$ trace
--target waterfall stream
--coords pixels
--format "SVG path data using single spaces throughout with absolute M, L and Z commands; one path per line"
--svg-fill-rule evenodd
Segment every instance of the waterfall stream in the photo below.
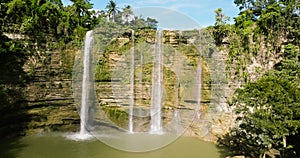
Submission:
M 163 72 L 163 68 L 162 61 L 163 63 L 162 48 L 162 30 L 157 30 L 156 35 L 155 54 L 153 60 L 152 80 L 152 84 L 151 101 L 151 113 L 150 111 L 151 117 L 151 126 L 150 133 L 157 134 L 161 134 L 163 133 L 162 124 L 162 118 L 161 114 L 162 104 L 162 92 Z
M 79 137 L 82 138 L 86 137 L 89 134 L 87 130 L 88 116 L 89 115 L 88 112 L 89 104 L 88 106 L 89 96 L 89 83 L 91 76 L 90 68 L 91 54 L 91 46 L 93 38 L 93 33 L 92 31 L 88 31 L 86 34 L 85 42 L 84 44 L 84 48 L 83 71 L 82 90 L 81 104 L 80 115 L 81 120 L 80 123 L 80 128 Z
M 134 70 L 135 66 L 134 61 L 134 30 L 132 30 L 131 42 L 132 42 L 130 53 L 131 57 L 131 64 L 130 81 L 130 100 L 129 117 L 129 133 L 133 133 L 133 116 L 134 100 Z

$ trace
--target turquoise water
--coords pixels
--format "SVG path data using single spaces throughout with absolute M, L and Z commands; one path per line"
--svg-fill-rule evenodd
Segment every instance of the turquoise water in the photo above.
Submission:
M 195 138 L 187 137 L 181 137 L 172 143 L 162 148 L 155 150 L 147 152 L 128 152 L 115 149 L 106 145 L 100 141 L 96 139 L 91 140 L 87 141 L 76 141 L 67 139 L 66 137 L 60 134 L 51 135 L 30 136 L 17 139 L 1 141 L 0 146 L 0 157 L 3 158 L 221 158 L 220 154 L 216 146 L 212 143 L 201 141 Z

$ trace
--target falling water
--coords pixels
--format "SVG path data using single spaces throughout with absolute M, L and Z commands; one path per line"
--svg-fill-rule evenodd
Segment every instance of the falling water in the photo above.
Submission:
M 182 59 L 180 55 L 178 54 L 176 54 L 175 57 L 175 66 L 176 64 L 175 68 L 176 67 L 175 71 L 177 78 L 176 88 L 177 88 L 175 96 L 176 96 L 176 99 L 175 106 L 180 106 L 180 99 L 181 101 L 180 96 L 180 81 L 181 65 L 182 64 L 181 61 Z M 181 29 L 179 32 L 179 41 L 181 41 L 182 33 Z
M 139 60 L 140 66 L 139 81 L 139 85 L 140 89 L 138 89 L 142 92 L 144 90 L 143 87 L 143 70 L 144 58 L 143 53 L 140 53 L 140 62 Z M 141 98 L 140 102 L 142 102 L 143 98 L 143 93 L 139 94 L 141 95 L 140 100 Z M 139 116 L 141 116 L 140 114 Z
M 133 133 L 133 115 L 134 99 L 134 66 L 135 68 L 134 59 L 134 30 L 132 30 L 132 34 L 131 38 L 132 42 L 131 49 L 131 65 L 130 82 L 130 101 L 129 118 L 129 125 L 128 123 L 129 129 L 129 133 Z
M 162 126 L 161 110 L 162 106 L 162 88 L 163 70 L 162 63 L 163 59 L 162 54 L 162 30 L 157 30 L 156 37 L 155 54 L 153 59 L 154 61 L 153 65 L 152 78 L 151 107 L 151 126 L 150 133 L 156 134 L 160 134 L 163 133 Z
M 180 133 L 182 129 L 181 125 L 180 127 L 181 118 L 180 113 L 178 109 L 175 109 L 174 114 L 174 119 L 173 117 L 174 123 L 174 127 L 176 134 L 180 134 Z
M 199 61 L 197 69 L 197 80 L 196 78 L 197 84 L 196 82 L 197 86 L 196 85 L 197 89 L 197 101 L 196 116 L 196 121 L 200 121 L 201 112 L 200 107 L 201 100 L 201 96 L 202 80 L 202 66 L 201 68 L 202 64 L 201 61 Z
M 84 69 L 83 71 L 82 90 L 81 106 L 80 115 L 81 120 L 80 125 L 80 132 L 78 137 L 80 138 L 84 138 L 88 136 L 89 136 L 89 134 L 86 128 L 87 127 L 88 117 L 88 107 L 89 93 L 89 89 L 90 73 L 91 75 L 90 68 L 90 62 L 91 50 L 91 46 L 93 38 L 92 34 L 94 33 L 92 31 L 88 31 L 86 34 L 86 37 L 84 45 L 84 59 L 83 65 Z
M 200 118 L 202 113 L 200 109 L 201 96 L 202 82 L 202 65 L 201 58 L 198 63 L 197 72 L 197 80 L 196 78 L 197 84 L 197 101 L 196 116 L 196 121 L 200 121 Z M 199 56 L 201 57 L 202 49 L 201 45 L 199 45 L 199 54 L 200 52 Z M 201 36 L 201 33 L 199 29 L 199 33 Z

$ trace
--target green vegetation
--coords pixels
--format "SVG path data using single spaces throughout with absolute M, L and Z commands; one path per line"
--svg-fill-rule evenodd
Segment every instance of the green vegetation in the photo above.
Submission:
M 111 29 L 118 30 L 134 29 L 135 30 L 148 28 L 149 29 L 156 29 L 158 21 L 154 19 L 148 17 L 144 19 L 135 15 L 134 14 L 132 10 L 131 6 L 128 5 L 123 8 L 120 10 L 116 2 L 112 0 L 110 0 L 108 4 L 106 6 L 106 11 L 102 10 L 101 11 L 97 11 L 95 15 L 98 17 L 99 23 L 97 26 L 98 29 L 105 31 L 107 31 Z
M 201 98 L 203 112 L 207 111 L 211 97 L 210 72 L 209 67 L 205 60 L 200 55 L 199 51 L 196 46 L 187 42 L 186 36 L 194 37 L 199 33 L 196 31 L 188 31 L 181 35 L 181 40 L 179 40 L 179 32 L 167 30 L 163 32 L 163 57 L 164 61 L 163 76 L 163 107 L 167 116 L 163 120 L 168 123 L 171 116 L 172 109 L 183 108 L 186 104 L 184 100 L 189 95 L 194 95 L 192 90 L 194 85 L 191 81 L 194 76 L 200 62 L 201 63 L 203 80 Z M 108 85 L 121 85 L 124 89 L 118 89 L 119 95 L 126 95 L 130 89 L 125 88 L 130 84 L 130 78 L 129 76 L 131 68 L 132 31 L 127 28 L 114 30 L 110 28 L 111 32 L 103 30 L 100 27 L 95 29 L 96 41 L 99 37 L 108 41 L 97 41 L 96 47 L 101 51 L 97 64 L 95 78 L 97 84 L 96 93 L 101 99 L 100 104 L 105 105 L 101 107 L 105 112 L 112 122 L 126 129 L 128 124 L 127 120 L 128 116 L 125 112 L 128 107 L 122 103 L 125 102 L 117 98 L 124 98 L 114 94 L 115 88 Z M 141 29 L 139 30 L 134 30 L 134 35 L 135 73 L 135 101 L 135 107 L 143 109 L 149 109 L 151 98 L 151 92 L 153 64 L 153 55 L 155 47 L 156 30 L 152 29 Z M 182 71 L 177 77 L 176 72 L 180 69 L 189 69 L 186 71 Z M 112 92 L 115 97 L 115 101 L 111 101 L 110 97 Z M 191 109 L 192 104 L 185 107 Z M 106 36 L 111 37 L 110 39 L 103 38 Z M 112 34 L 115 30 L 116 35 Z M 115 107 L 112 105 L 120 105 Z M 177 99 L 177 96 L 182 97 Z
M 299 36 L 300 30 L 300 16 L 299 14 L 300 2 L 296 0 L 284 1 L 283 0 L 275 1 L 251 0 L 253 1 L 235 0 L 235 4 L 241 8 L 239 16 L 235 17 L 235 22 L 232 26 L 226 23 L 227 19 L 220 8 L 216 12 L 216 22 L 215 26 L 209 28 L 211 31 L 219 48 L 228 52 L 227 67 L 227 77 L 234 76 L 235 80 L 242 80 L 245 84 L 241 89 L 237 89 L 230 104 L 236 107 L 237 120 L 237 125 L 227 134 L 219 140 L 220 146 L 225 147 L 229 150 L 231 155 L 244 155 L 247 157 L 300 157 L 299 145 L 300 127 L 300 84 L 299 80 L 300 60 L 300 52 L 299 48 L 300 40 Z M 248 70 L 249 66 L 254 63 L 261 64 L 252 72 Z M 267 68 L 271 61 L 276 62 L 272 68 Z
M 92 9 L 92 5 L 89 0 L 71 0 L 72 4 L 65 7 L 61 0 L 5 0 L 0 2 L 0 73 L 0 113 L 3 117 L 1 122 L 0 135 L 6 136 L 24 134 L 24 130 L 29 130 L 40 124 L 44 126 L 45 119 L 35 119 L 38 117 L 44 117 L 44 114 L 33 110 L 35 106 L 27 105 L 27 101 L 33 99 L 24 97 L 28 95 L 26 90 L 38 79 L 42 79 L 51 84 L 42 83 L 38 83 L 40 89 L 51 89 L 55 90 L 55 88 L 63 89 L 65 85 L 61 84 L 56 85 L 55 83 L 58 77 L 65 76 L 71 78 L 76 53 L 82 46 L 86 31 L 96 28 L 107 33 L 112 29 L 148 28 L 155 29 L 157 24 L 156 20 L 149 18 L 145 20 L 141 18 L 134 16 L 130 6 L 125 6 L 120 12 L 116 3 L 113 0 L 108 3 L 106 11 L 96 11 Z M 40 106 L 49 109 L 58 110 L 58 106 L 44 102 Z M 55 113 L 46 118 L 51 122 L 56 122 L 60 119 L 53 120 L 51 116 Z M 43 99 L 43 91 L 36 97 L 36 99 Z M 103 78 L 109 78 L 105 72 L 101 72 L 105 74 L 99 74 Z M 49 130 L 56 130 L 59 128 L 50 125 Z M 55 65 L 61 69 L 55 70 L 50 66 Z M 99 64 L 103 67 L 107 66 L 100 61 Z M 67 113 L 62 112 L 59 116 Z M 38 122 L 35 125 L 34 121 Z
M 244 1 L 236 0 L 235 3 L 242 9 L 238 16 L 234 18 L 235 22 L 233 25 L 227 24 L 228 18 L 222 13 L 221 9 L 216 10 L 216 21 L 215 26 L 209 28 L 214 36 L 217 45 L 228 52 L 227 69 L 228 76 L 243 80 L 244 82 L 253 81 L 250 77 L 251 73 L 248 68 L 252 63 L 261 63 L 261 67 L 267 67 L 270 61 L 279 61 L 285 46 L 289 44 L 298 47 L 299 45 L 299 2 L 294 0 L 290 1 L 264 1 L 260 0 L 250 1 Z M 265 70 L 261 70 L 263 74 Z
M 57 130 L 57 126 L 62 126 L 59 119 L 50 118 L 55 115 L 63 115 L 67 112 L 42 114 L 44 109 L 61 111 L 57 105 L 66 105 L 69 103 L 41 103 L 41 105 L 29 105 L 28 101 L 34 98 L 26 98 L 28 91 L 28 85 L 32 84 L 38 75 L 37 72 L 45 71 L 44 79 L 50 83 L 47 88 L 45 83 L 38 84 L 41 89 L 47 89 L 55 88 L 54 77 L 61 73 L 70 74 L 73 65 L 74 51 L 66 51 L 67 48 L 77 49 L 81 44 L 86 31 L 91 29 L 98 24 L 98 19 L 93 15 L 95 11 L 88 11 L 92 8 L 92 4 L 84 0 L 72 0 L 73 4 L 69 6 L 63 6 L 61 0 L 53 0 L 49 1 L 43 0 L 5 0 L 0 3 L 0 58 L 0 69 L 1 73 L 0 82 L 0 108 L 1 120 L 0 136 L 6 137 L 25 134 L 32 129 L 42 127 L 49 126 L 50 129 Z M 61 52 L 63 66 L 62 71 L 55 71 L 50 68 L 53 55 L 57 52 Z M 35 110 L 34 107 L 40 107 L 40 111 Z M 39 93 L 43 98 L 43 90 Z M 58 86 L 61 90 L 63 85 Z M 39 98 L 39 95 L 34 97 Z M 49 122 L 44 121 L 49 119 Z
M 5 35 L 0 34 L 0 74 L 1 72 L 0 79 L 0 113 L 2 120 L 0 124 L 0 135 L 7 135 L 14 131 L 21 129 L 25 126 L 25 124 L 16 120 L 20 119 L 23 120 L 27 120 L 29 116 L 23 111 L 24 106 L 21 104 L 23 99 L 23 95 L 20 90 L 26 83 L 26 75 L 22 68 L 26 58 L 25 54 L 27 53 L 23 46 L 21 42 L 8 39 Z
M 228 24 L 229 17 L 223 14 L 221 9 L 216 10 L 216 25 L 207 28 L 214 38 L 217 46 L 227 54 L 227 79 L 233 79 L 229 82 L 242 82 L 242 87 L 235 92 L 230 104 L 235 107 L 237 118 L 237 126 L 219 140 L 220 146 L 227 148 L 231 155 L 244 155 L 248 157 L 263 157 L 267 156 L 294 157 L 300 157 L 300 90 L 300 2 L 296 0 L 234 0 L 235 4 L 240 8 L 240 14 L 234 18 L 235 24 Z M 105 11 L 92 11 L 92 4 L 87 0 L 71 0 L 73 5 L 63 6 L 61 0 L 3 0 L 0 4 L 0 111 L 1 118 L 0 129 L 0 136 L 18 135 L 25 134 L 24 130 L 30 127 L 34 128 L 36 124 L 31 122 L 36 120 L 41 122 L 56 115 L 46 116 L 51 112 L 62 111 L 58 108 L 54 110 L 45 103 L 38 103 L 31 107 L 27 105 L 24 92 L 27 84 L 31 82 L 35 75 L 37 67 L 44 67 L 49 73 L 48 78 L 56 74 L 48 67 L 51 63 L 51 55 L 55 52 L 59 52 L 63 73 L 70 75 L 72 71 L 75 54 L 80 48 L 84 37 L 87 30 L 95 29 L 95 40 L 101 39 L 95 47 L 102 53 L 96 69 L 96 81 L 109 81 L 111 77 L 110 66 L 110 55 L 120 56 L 129 51 L 131 46 L 131 36 L 130 29 L 135 29 L 135 52 L 138 53 L 150 51 L 150 47 L 155 41 L 155 29 L 157 29 L 157 20 L 149 18 L 145 19 L 135 16 L 129 5 L 120 9 L 114 1 L 109 0 Z M 176 35 L 174 42 L 180 43 L 175 46 L 185 55 L 190 66 L 196 67 L 200 56 L 196 47 L 188 45 L 187 39 L 178 39 L 180 35 Z M 113 107 L 103 110 L 124 128 L 128 115 L 121 109 Z M 166 74 L 164 80 L 169 83 L 170 97 L 177 93 L 174 88 L 176 75 L 170 69 L 164 69 Z M 136 71 L 142 71 L 145 75 L 143 79 L 146 83 L 150 83 L 150 76 L 152 68 L 152 64 L 147 64 Z M 210 90 L 211 79 L 205 75 L 203 81 Z M 209 73 L 208 63 L 202 62 L 203 73 Z M 212 93 L 208 90 L 202 93 L 208 101 Z M 31 110 L 34 106 L 37 108 L 44 107 L 44 112 Z M 39 88 L 44 89 L 50 86 L 44 83 L 40 83 Z M 60 123 L 50 125 L 56 130 Z M 23 69 L 27 61 L 29 66 L 28 70 Z M 63 88 L 64 84 L 58 83 L 57 88 Z M 120 30 L 124 32 L 115 34 L 114 30 Z M 46 78 L 52 82 L 51 86 L 56 86 L 53 80 Z M 163 48 L 171 51 L 173 46 Z M 165 36 L 165 42 L 172 41 Z M 57 107 L 66 105 L 64 103 L 60 103 Z M 169 103 L 176 98 L 170 98 Z M 57 122 L 61 120 L 51 118 Z M 119 38 L 125 38 L 121 42 Z M 47 126 L 45 123 L 39 126 Z
M 39 44 L 42 48 L 46 48 L 45 44 L 47 43 L 49 47 L 50 42 L 67 43 L 71 41 L 76 42 L 82 40 L 85 34 L 85 31 L 93 28 L 97 24 L 97 20 L 95 16 L 92 16 L 94 12 L 88 10 L 92 8 L 92 4 L 87 1 L 83 0 L 73 0 L 73 5 L 69 6 L 63 6 L 61 0 L 51 1 L 46 1 L 28 0 L 24 1 L 18 0 L 8 0 L 1 4 L 2 30 L 6 33 L 22 34 L 30 39 L 35 43 Z
M 129 116 L 128 117 L 128 112 L 124 111 L 125 110 L 117 107 L 104 107 L 106 106 L 102 107 L 102 109 L 105 113 L 107 117 L 109 117 L 112 122 L 113 123 L 117 126 L 123 128 L 123 129 L 127 129 L 128 124 L 128 120 Z
M 267 75 L 255 82 L 246 84 L 244 88 L 236 91 L 236 95 L 233 102 L 237 107 L 236 111 L 239 116 L 237 119 L 239 126 L 233 129 L 230 134 L 226 135 L 224 140 L 221 141 L 222 144 L 227 146 L 235 153 L 253 157 L 261 156 L 272 151 L 280 151 L 282 157 L 298 157 L 299 153 L 297 152 L 300 143 L 292 141 L 299 135 L 300 120 L 300 101 L 299 97 L 300 93 L 296 83 L 285 80 L 275 76 L 267 76 Z

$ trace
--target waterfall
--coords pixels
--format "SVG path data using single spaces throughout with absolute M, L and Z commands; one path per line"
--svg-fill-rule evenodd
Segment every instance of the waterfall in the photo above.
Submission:
M 151 126 L 150 133 L 156 134 L 160 134 L 163 133 L 162 126 L 162 119 L 161 115 L 162 103 L 162 90 L 163 72 L 163 68 L 162 63 L 163 59 L 162 54 L 162 30 L 157 30 L 156 35 L 155 56 L 154 54 L 153 61 L 152 79 L 152 83 L 151 102 Z
M 181 132 L 182 128 L 180 124 L 181 122 L 181 118 L 180 113 L 178 109 L 175 109 L 174 114 L 173 121 L 174 119 L 174 126 L 173 124 L 174 128 L 175 132 L 176 130 L 176 134 L 181 134 Z
M 140 66 L 139 81 L 139 91 L 142 92 L 144 91 L 143 84 L 143 68 L 144 60 L 143 53 L 140 53 L 140 62 L 139 60 Z M 141 93 L 139 98 L 141 99 L 138 101 L 143 102 L 143 99 L 144 95 L 145 94 Z M 137 116 L 141 116 L 143 115 L 139 115 Z
M 130 100 L 129 117 L 129 125 L 128 123 L 129 129 L 129 133 L 133 133 L 133 116 L 134 100 L 134 66 L 135 68 L 134 59 L 134 30 L 132 30 L 131 42 L 132 42 L 130 53 L 131 55 L 131 65 L 130 82 Z
M 197 71 L 197 78 L 196 80 L 197 84 L 196 82 L 197 86 L 197 100 L 196 115 L 196 120 L 199 121 L 200 121 L 201 112 L 200 110 L 201 96 L 202 80 L 202 66 L 201 59 L 198 64 Z
M 200 121 L 200 118 L 202 113 L 200 109 L 201 98 L 202 82 L 202 65 L 201 58 L 200 59 L 198 63 L 197 70 L 197 79 L 196 77 L 197 84 L 196 82 L 197 86 L 197 100 L 196 115 L 196 121 Z M 202 48 L 200 44 L 199 47 L 199 57 L 201 57 L 201 52 L 202 54 Z M 199 31 L 199 35 L 201 35 L 200 29 Z
M 88 31 L 86 34 L 85 42 L 84 44 L 84 48 L 83 71 L 82 90 L 81 104 L 80 115 L 81 120 L 80 123 L 80 130 L 79 137 L 82 138 L 86 137 L 89 134 L 86 128 L 87 127 L 88 119 L 88 112 L 89 104 L 88 106 L 89 96 L 89 83 L 91 76 L 90 68 L 91 54 L 91 46 L 93 38 L 92 34 L 94 33 L 92 31 Z

